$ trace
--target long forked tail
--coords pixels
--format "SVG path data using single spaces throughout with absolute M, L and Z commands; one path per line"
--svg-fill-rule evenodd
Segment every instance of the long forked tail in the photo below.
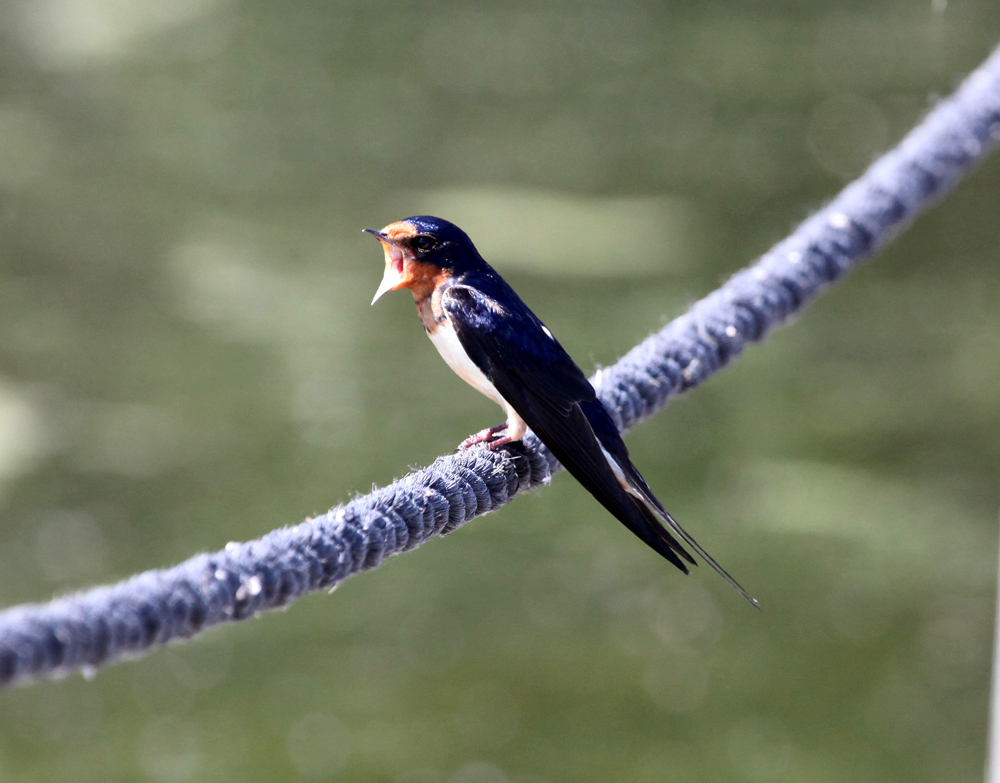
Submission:
M 665 540 L 672 541 L 675 536 L 689 546 L 744 598 L 758 611 L 762 611 L 758 601 L 753 597 L 689 534 L 680 526 L 666 510 L 651 502 L 638 491 L 630 491 L 629 495 L 636 508 L 649 523 L 652 528 L 663 532 Z
M 758 611 L 762 611 L 758 602 L 689 534 L 677 523 L 653 494 L 645 481 L 628 459 L 627 452 L 619 439 L 622 452 L 617 460 L 602 444 L 601 449 L 616 479 L 635 509 L 646 523 L 642 532 L 633 530 L 652 547 L 687 574 L 688 570 L 677 558 L 675 552 L 692 564 L 697 564 L 679 542 L 685 542 Z M 647 539 L 649 535 L 657 536 L 659 540 L 654 542 Z

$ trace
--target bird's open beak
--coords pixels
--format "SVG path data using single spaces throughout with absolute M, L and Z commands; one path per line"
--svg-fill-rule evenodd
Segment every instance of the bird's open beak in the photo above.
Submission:
M 404 270 L 404 251 L 387 236 L 383 232 L 371 229 L 362 230 L 375 236 L 382 244 L 385 255 L 385 269 L 383 278 L 371 303 L 372 305 L 388 291 L 397 290 L 405 285 Z

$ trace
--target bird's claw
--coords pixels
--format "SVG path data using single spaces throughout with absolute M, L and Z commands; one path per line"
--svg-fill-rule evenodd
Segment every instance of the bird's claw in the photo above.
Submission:
M 482 444 L 484 448 L 491 450 L 495 449 L 502 445 L 511 442 L 511 439 L 500 434 L 507 430 L 507 423 L 485 429 L 466 439 L 459 445 L 456 451 L 463 451 L 473 446 Z

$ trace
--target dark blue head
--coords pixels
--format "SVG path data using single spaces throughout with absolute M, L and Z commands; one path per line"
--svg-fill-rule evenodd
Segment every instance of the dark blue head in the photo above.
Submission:
M 387 291 L 407 288 L 416 289 L 424 284 L 433 285 L 439 284 L 442 278 L 472 270 L 485 268 L 486 265 L 468 235 L 454 224 L 440 218 L 429 216 L 415 216 L 390 224 L 380 231 L 365 228 L 383 243 L 386 264 L 384 276 L 372 304 Z

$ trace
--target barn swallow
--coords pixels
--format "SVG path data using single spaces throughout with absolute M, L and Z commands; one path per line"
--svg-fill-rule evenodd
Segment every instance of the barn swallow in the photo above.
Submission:
M 437 217 L 415 216 L 388 225 L 380 231 L 365 228 L 383 244 L 386 271 L 371 304 L 391 290 L 411 289 L 423 328 L 447 364 L 466 382 L 499 405 L 507 415 L 506 423 L 478 433 L 461 444 L 460 449 L 477 445 L 490 450 L 521 439 L 530 428 L 573 476 L 630 531 L 685 574 L 697 563 L 682 544 L 688 545 L 756 608 L 759 604 L 668 513 L 630 461 L 628 451 L 614 423 L 587 378 L 547 328 L 493 268 L 481 256 L 471 240 L 458 226 Z

